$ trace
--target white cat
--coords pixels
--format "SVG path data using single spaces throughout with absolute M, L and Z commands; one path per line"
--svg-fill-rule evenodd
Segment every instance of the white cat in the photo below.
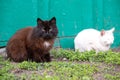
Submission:
M 74 42 L 75 50 L 77 50 L 81 52 L 87 51 L 94 50 L 97 52 L 101 51 L 105 51 L 109 50 L 109 49 L 111 45 L 111 43 L 112 45 L 114 41 L 114 37 L 113 33 L 115 29 L 116 28 L 113 28 L 109 30 L 102 30 L 101 32 L 97 30 L 93 29 L 86 29 L 78 33 L 79 34 L 75 37 Z

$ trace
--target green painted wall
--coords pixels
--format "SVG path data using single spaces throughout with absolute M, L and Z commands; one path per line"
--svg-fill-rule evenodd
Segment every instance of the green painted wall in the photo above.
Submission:
M 73 48 L 74 46 L 73 41 L 78 32 L 86 28 L 91 28 L 91 27 L 99 30 L 104 29 L 109 29 L 113 27 L 117 28 L 116 29 L 115 34 L 115 41 L 112 47 L 116 47 L 120 45 L 120 27 L 119 29 L 120 23 L 120 0 L 0 0 L 0 46 L 5 46 L 8 40 L 15 32 L 21 28 L 23 28 L 29 26 L 35 26 L 36 24 L 36 18 L 39 17 L 44 20 L 50 19 L 51 17 L 55 16 L 57 19 L 57 25 L 59 30 L 59 34 L 57 39 L 56 40 L 55 46 L 61 47 L 64 48 Z

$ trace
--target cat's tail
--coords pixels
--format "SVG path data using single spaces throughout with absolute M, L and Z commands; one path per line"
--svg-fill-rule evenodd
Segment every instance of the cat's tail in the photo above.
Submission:
M 0 48 L 0 56 L 8 57 L 7 56 L 6 51 L 6 47 L 2 48 Z

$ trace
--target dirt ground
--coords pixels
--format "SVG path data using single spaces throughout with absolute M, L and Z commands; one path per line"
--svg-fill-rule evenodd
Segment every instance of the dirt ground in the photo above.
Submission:
M 92 62 L 88 62 L 84 61 L 86 62 L 80 61 L 82 62 L 77 62 L 75 63 L 82 64 L 91 64 L 92 65 L 97 64 L 98 69 L 99 69 L 97 73 L 93 73 L 95 74 L 93 76 L 94 80 L 105 80 L 104 75 L 107 74 L 113 74 L 114 75 L 116 73 L 120 72 L 120 65 L 117 65 L 107 64 L 103 62 L 94 62 L 90 63 Z M 40 74 L 41 74 L 42 70 L 41 72 L 35 71 L 31 71 L 25 70 L 17 69 L 10 72 L 14 74 L 17 76 L 19 76 L 24 73 L 27 74 L 33 73 Z M 65 61 L 69 61 L 68 60 L 64 58 L 65 59 L 54 59 L 53 57 L 52 61 L 63 61 L 61 62 Z M 120 47 L 112 49 L 112 51 L 116 52 L 120 52 Z M 1 56 L 2 54 L 3 58 L 4 56 L 6 60 L 6 53 L 4 52 L 5 53 L 0 53 Z M 14 62 L 10 62 L 14 65 L 16 65 L 18 64 Z M 113 68 L 111 67 L 114 66 Z
M 98 70 L 97 72 L 93 74 L 93 79 L 96 80 L 106 80 L 104 77 L 105 74 L 109 74 L 114 75 L 116 73 L 120 72 L 120 66 L 118 65 L 107 64 L 103 62 L 91 62 L 93 63 L 89 62 L 85 61 L 86 62 L 80 61 L 82 62 L 77 61 L 74 63 L 83 64 L 88 64 L 93 65 L 97 65 L 96 68 L 97 66 Z M 10 72 L 16 75 L 17 76 L 21 76 L 24 72 L 24 74 L 28 75 L 33 73 L 41 75 L 43 71 L 42 70 L 40 71 L 31 71 L 19 69 L 16 69 Z M 54 59 L 52 61 L 62 62 L 60 61 L 65 62 L 63 61 L 67 62 L 66 61 L 68 62 L 68 60 L 62 59 Z M 17 63 L 13 62 L 12 63 L 13 65 L 17 65 Z
M 113 48 L 112 51 L 116 52 L 120 52 L 120 47 L 116 48 Z

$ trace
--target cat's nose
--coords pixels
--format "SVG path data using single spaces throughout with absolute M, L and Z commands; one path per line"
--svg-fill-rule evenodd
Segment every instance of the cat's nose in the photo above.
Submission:
M 50 34 L 48 32 L 45 33 Z

